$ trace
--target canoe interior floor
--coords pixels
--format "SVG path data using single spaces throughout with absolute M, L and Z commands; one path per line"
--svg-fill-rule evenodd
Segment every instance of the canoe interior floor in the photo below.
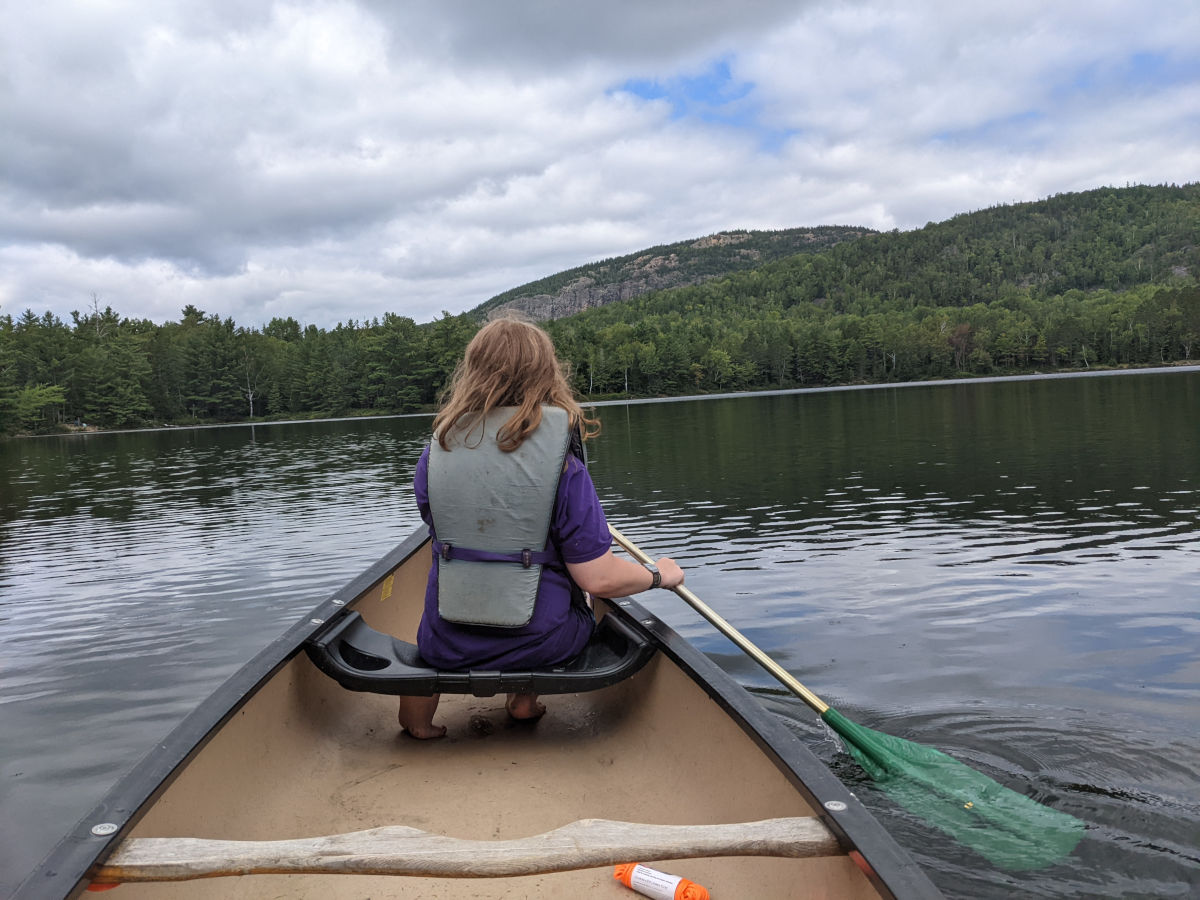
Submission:
M 249 700 L 189 764 L 134 830 L 132 837 L 188 836 L 241 840 L 270 840 L 334 834 L 398 824 L 459 838 L 493 840 L 529 837 L 586 817 L 659 824 L 706 824 L 814 814 L 790 783 L 707 694 L 660 654 L 635 678 L 598 692 L 544 698 L 550 712 L 535 725 L 510 721 L 502 698 L 443 696 L 437 719 L 450 729 L 445 739 L 422 743 L 399 733 L 395 698 L 346 691 L 319 671 L 301 653 Z M 496 879 L 432 879 L 362 876 L 255 876 L 121 887 L 120 897 L 321 898 L 635 898 L 603 868 L 546 875 Z M 805 860 L 734 858 L 668 861 L 656 866 L 707 886 L 716 898 L 874 897 L 878 896 L 847 856 Z

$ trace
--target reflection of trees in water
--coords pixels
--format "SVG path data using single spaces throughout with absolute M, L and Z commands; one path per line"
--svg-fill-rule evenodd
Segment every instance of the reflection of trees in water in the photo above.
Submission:
M 595 482 L 634 500 L 651 498 L 689 504 L 690 514 L 715 520 L 729 510 L 746 514 L 752 522 L 767 522 L 780 507 L 793 507 L 811 517 L 842 514 L 855 502 L 865 509 L 880 498 L 946 499 L 942 514 L 964 519 L 995 511 L 1023 516 L 1037 506 L 1083 522 L 1096 519 L 1096 505 L 1127 518 L 1162 515 L 1175 502 L 1168 493 L 1189 487 L 1200 491 L 1200 458 L 1194 421 L 1183 412 L 1200 403 L 1200 374 L 1172 374 L 859 390 L 601 408 L 604 432 L 591 455 Z
M 1035 508 L 1058 513 L 1067 521 L 1089 522 L 1118 513 L 1126 520 L 1170 514 L 1188 499 L 1175 492 L 1200 489 L 1196 428 L 1187 411 L 1200 407 L 1200 373 L 1180 373 L 871 389 L 606 406 L 598 410 L 605 429 L 589 449 L 592 474 L 603 495 L 625 497 L 646 509 L 683 507 L 701 523 L 739 515 L 747 528 L 770 527 L 784 509 L 806 519 L 869 517 L 877 507 L 893 518 L 923 515 L 935 504 L 939 515 L 961 519 L 1026 514 Z M 371 490 L 372 483 L 405 489 L 431 422 L 426 416 L 408 418 L 269 425 L 242 427 L 63 436 L 0 443 L 0 522 L 87 514 L 116 521 L 160 517 L 178 510 L 203 510 L 219 528 L 222 510 L 265 501 L 286 509 L 321 502 L 325 490 Z
M 219 510 L 250 502 L 269 502 L 283 507 L 317 501 L 322 491 L 335 490 L 341 485 L 375 478 L 399 485 L 407 483 L 429 426 L 429 417 L 203 429 L 179 429 L 80 436 L 57 436 L 0 443 L 0 522 L 22 518 L 51 519 L 83 513 L 115 521 L 162 517 L 176 511 L 207 511 L 215 528 L 223 523 Z

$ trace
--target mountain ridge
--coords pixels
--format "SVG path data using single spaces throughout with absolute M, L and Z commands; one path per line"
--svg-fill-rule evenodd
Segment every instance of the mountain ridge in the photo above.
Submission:
M 540 321 L 564 318 L 592 308 L 639 297 L 652 292 L 695 285 L 798 254 L 819 252 L 876 232 L 864 227 L 842 226 L 818 226 L 773 230 L 728 230 L 581 265 L 499 293 L 468 313 L 480 318 L 502 309 L 514 309 Z

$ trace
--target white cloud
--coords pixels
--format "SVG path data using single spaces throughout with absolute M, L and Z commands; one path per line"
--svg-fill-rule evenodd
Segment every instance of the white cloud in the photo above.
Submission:
M 539 0 L 484 5 L 465 0 L 240 2 L 59 2 L 22 5 L 0 37 L 0 109 L 5 135 L 0 181 L 0 312 L 86 307 L 94 291 L 124 315 L 166 321 L 188 302 L 249 325 L 283 314 L 324 326 L 392 311 L 423 320 L 468 308 L 509 287 L 588 261 L 723 229 L 831 224 L 910 228 L 968 209 L 1107 184 L 1191 180 L 1200 169 L 1200 74 L 1190 38 L 1200 32 L 1200 8 L 1191 2 L 1010 4 L 815 2 L 545 4 Z

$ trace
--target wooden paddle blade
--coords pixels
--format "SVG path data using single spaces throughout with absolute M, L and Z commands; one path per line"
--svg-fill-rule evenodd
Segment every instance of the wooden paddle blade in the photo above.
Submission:
M 935 749 L 870 729 L 851 721 L 832 708 L 821 716 L 846 742 L 849 752 L 889 798 L 1007 871 L 1033 870 L 1055 863 L 1071 853 L 1084 835 L 1086 823 L 1009 789 L 967 765 Z
M 757 856 L 799 858 L 843 854 L 835 836 L 816 818 L 795 817 L 734 824 L 676 826 L 639 824 L 596 819 L 580 820 L 541 835 L 516 840 L 478 841 L 447 837 L 404 826 L 391 826 L 332 836 L 278 841 L 233 841 L 186 838 L 132 838 L 123 842 L 92 878 L 93 885 L 128 882 L 179 881 L 222 876 L 261 874 L 348 874 L 470 878 L 532 875 L 617 864 L 642 859 L 677 859 L 719 856 Z

